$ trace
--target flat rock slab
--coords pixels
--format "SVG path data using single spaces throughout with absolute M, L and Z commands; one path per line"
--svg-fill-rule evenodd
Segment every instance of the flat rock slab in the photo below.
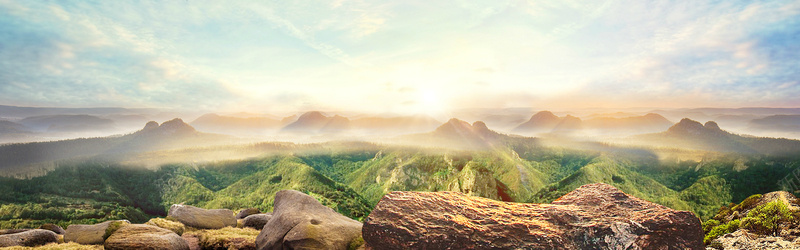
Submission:
M 20 232 L 0 235 L 0 247 L 20 246 L 24 246 L 31 247 L 43 245 L 45 244 L 58 242 L 58 237 L 56 233 L 49 230 L 39 229 L 33 229 Z
M 168 217 L 175 219 L 187 226 L 205 229 L 220 229 L 229 226 L 236 227 L 237 221 L 232 210 L 226 209 L 205 209 L 187 205 L 173 204 L 168 211 Z
M 303 249 L 320 249 L 345 250 L 360 236 L 362 223 L 346 217 L 323 205 L 311 196 L 295 190 L 282 190 L 276 193 L 272 216 L 265 225 L 256 239 L 256 248 L 260 250 Z
M 136 249 L 167 250 L 171 249 L 180 250 L 190 250 L 188 243 L 182 237 L 170 230 L 154 226 L 141 224 L 133 224 L 122 227 L 111 235 L 104 243 L 104 248 L 110 250 L 131 250 Z
M 126 224 L 131 224 L 126 220 L 116 220 L 114 221 L 108 221 L 91 225 L 77 224 L 69 225 L 65 231 L 64 238 L 64 242 L 75 242 L 79 244 L 91 245 L 92 244 L 103 244 L 106 238 L 110 236 L 113 232 L 113 230 L 117 229 Z
M 365 222 L 362 233 L 367 249 L 703 249 L 703 234 L 699 219 L 690 212 L 673 210 L 666 207 L 630 196 L 610 185 L 599 183 L 585 185 L 567 194 L 550 204 L 531 204 L 502 202 L 479 197 L 468 196 L 458 192 L 393 192 L 384 196 Z

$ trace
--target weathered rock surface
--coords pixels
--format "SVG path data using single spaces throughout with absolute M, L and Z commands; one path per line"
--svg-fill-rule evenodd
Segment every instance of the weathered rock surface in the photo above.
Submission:
M 52 231 L 60 235 L 64 235 L 66 232 L 63 228 L 57 225 L 51 223 L 47 223 L 40 226 L 39 229 L 43 229 Z
M 151 250 L 162 249 L 167 250 L 171 249 L 180 250 L 188 250 L 189 246 L 185 240 L 171 230 L 149 225 L 139 224 L 133 224 L 124 226 L 112 234 L 104 243 L 104 248 L 108 250 L 114 250 L 153 249 Z
M 272 214 L 270 213 L 265 213 L 263 214 L 256 214 L 250 215 L 245 218 L 244 219 L 243 223 L 243 227 L 247 227 L 254 228 L 258 230 L 261 230 L 268 221 L 272 218 Z
M 249 216 L 249 215 L 258 214 L 260 213 L 259 209 L 255 208 L 246 208 L 248 209 L 243 209 L 238 212 L 235 218 L 238 220 L 239 219 L 243 219 Z
M 168 211 L 168 216 L 182 223 L 187 226 L 206 229 L 219 229 L 228 226 L 234 227 L 237 225 L 237 221 L 232 211 L 228 209 L 205 209 L 187 205 L 183 205 L 173 204 Z
M 740 229 L 732 233 L 726 234 L 712 241 L 712 243 L 708 246 L 713 249 L 735 250 L 776 249 L 800 249 L 800 245 L 795 242 L 795 243 L 788 241 L 781 237 L 760 235 L 749 233 L 745 229 Z
M 384 196 L 365 222 L 362 233 L 367 249 L 703 249 L 703 233 L 699 220 L 691 212 L 674 210 L 630 196 L 607 184 L 600 183 L 585 185 L 567 194 L 550 204 L 535 204 L 509 203 L 469 196 L 456 192 L 393 192 Z
M 43 245 L 49 243 L 53 243 L 58 242 L 58 238 L 57 234 L 51 231 L 42 229 L 34 229 L 21 232 L 0 235 L 0 247 L 19 246 L 25 246 L 30 247 Z
M 268 249 L 272 250 L 285 249 L 345 249 L 360 236 L 362 224 L 356 221 L 344 216 L 325 206 L 309 195 L 293 190 L 284 190 L 277 192 L 275 197 L 272 217 L 263 228 L 256 239 L 256 245 L 259 250 Z
M 130 224 L 127 220 L 116 220 L 114 221 L 108 221 L 92 225 L 77 224 L 69 225 L 65 231 L 64 240 L 66 242 L 75 242 L 81 244 L 101 244 L 116 230 L 125 225 Z

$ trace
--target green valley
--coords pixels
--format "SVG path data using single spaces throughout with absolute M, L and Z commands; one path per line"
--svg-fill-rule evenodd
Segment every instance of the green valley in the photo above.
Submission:
M 76 223 L 91 223 L 113 219 L 126 219 L 141 223 L 152 217 L 164 216 L 169 205 L 180 203 L 202 207 L 238 209 L 251 207 L 270 212 L 275 192 L 284 189 L 294 189 L 311 195 L 335 210 L 357 220 L 363 220 L 384 194 L 398 190 L 429 191 L 454 191 L 505 201 L 547 203 L 584 184 L 601 182 L 611 184 L 629 194 L 673 208 L 692 211 L 704 221 L 713 216 L 721 206 L 739 202 L 751 195 L 780 189 L 777 183 L 799 165 L 799 158 L 747 155 L 728 153 L 708 153 L 701 161 L 661 159 L 646 151 L 608 147 L 602 150 L 583 150 L 541 146 L 521 139 L 519 143 L 509 142 L 505 146 L 479 150 L 461 150 L 433 148 L 389 146 L 365 143 L 329 143 L 305 145 L 294 151 L 268 154 L 244 160 L 232 160 L 201 164 L 169 164 L 153 169 L 89 161 L 64 165 L 42 176 L 29 179 L 0 178 L 0 228 L 26 228 L 49 222 L 64 226 Z

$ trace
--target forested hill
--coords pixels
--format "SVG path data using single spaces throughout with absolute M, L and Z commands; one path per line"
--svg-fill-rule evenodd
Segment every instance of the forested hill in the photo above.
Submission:
M 702 161 L 683 161 L 662 159 L 633 150 L 616 150 L 596 151 L 537 146 L 518 146 L 500 147 L 490 150 L 451 150 L 341 143 L 318 145 L 315 150 L 289 151 L 249 159 L 200 164 L 168 164 L 154 170 L 111 164 L 92 162 L 66 164 L 44 176 L 27 179 L 0 178 L 0 228 L 35 227 L 47 221 L 60 224 L 89 223 L 112 219 L 128 219 L 135 222 L 141 222 L 152 216 L 163 216 L 170 204 L 182 203 L 204 207 L 236 209 L 254 207 L 270 212 L 275 191 L 286 189 L 295 189 L 309 194 L 341 213 L 356 219 L 363 219 L 383 195 L 393 190 L 438 191 L 456 191 L 498 200 L 521 202 L 549 202 L 580 185 L 598 182 L 611 184 L 629 194 L 674 208 L 693 211 L 704 220 L 713 215 L 721 206 L 740 201 L 752 194 L 780 190 L 778 183 L 800 165 L 798 158 L 772 156 L 708 153 Z

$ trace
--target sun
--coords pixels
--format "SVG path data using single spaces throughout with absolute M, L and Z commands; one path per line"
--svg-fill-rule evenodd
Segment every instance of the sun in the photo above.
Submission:
M 425 89 L 419 91 L 417 110 L 417 113 L 426 114 L 430 116 L 435 117 L 446 115 L 446 110 L 443 96 L 437 92 L 429 89 Z

